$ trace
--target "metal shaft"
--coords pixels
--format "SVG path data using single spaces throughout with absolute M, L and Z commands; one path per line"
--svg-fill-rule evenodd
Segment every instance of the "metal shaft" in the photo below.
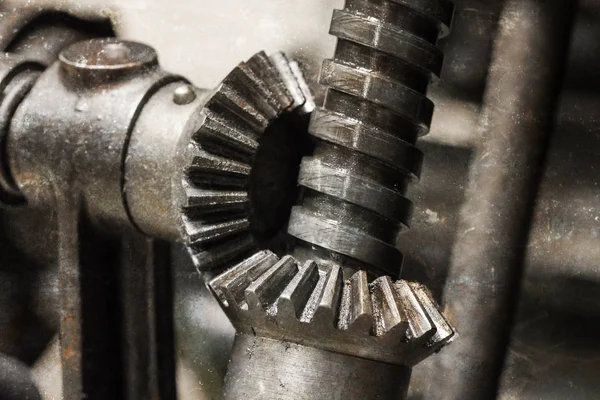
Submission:
M 366 268 L 377 274 L 399 275 L 403 257 L 395 245 L 397 234 L 408 225 L 411 214 L 411 203 L 405 196 L 408 183 L 419 178 L 423 154 L 414 146 L 418 137 L 428 132 L 434 105 L 425 95 L 431 78 L 440 74 L 444 54 L 436 47 L 437 38 L 447 32 L 453 13 L 452 4 L 443 0 L 347 0 L 344 10 L 334 10 L 330 33 L 339 38 L 333 59 L 324 61 L 319 82 L 328 87 L 323 107 L 314 111 L 309 131 L 316 143 L 314 154 L 302 160 L 299 179 L 304 191 L 302 204 L 293 208 L 287 232 L 297 239 L 297 255 L 302 258 L 302 251 L 355 268 Z
M 429 382 L 433 382 L 424 398 L 476 400 L 495 398 L 515 308 L 531 217 L 554 119 L 554 113 L 561 86 L 573 15 L 577 2 L 569 0 L 544 1 L 534 0 L 510 0 L 505 5 L 496 42 L 484 103 L 481 127 L 483 142 L 471 167 L 471 178 L 464 207 L 444 296 L 447 310 L 460 330 L 461 338 L 436 359 L 437 366 L 427 371 Z
M 225 381 L 224 400 L 237 400 L 246 398 L 292 400 L 304 399 L 319 400 L 338 400 L 379 399 L 392 400 L 405 398 L 410 378 L 411 368 L 372 361 L 288 342 L 270 339 L 244 334 L 238 334 L 235 339 L 228 371 Z

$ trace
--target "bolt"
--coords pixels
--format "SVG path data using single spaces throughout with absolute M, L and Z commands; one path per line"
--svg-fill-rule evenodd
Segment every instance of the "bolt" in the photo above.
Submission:
M 173 100 L 175 104 L 181 105 L 185 105 L 190 103 L 196 99 L 196 95 L 194 91 L 190 85 L 183 85 L 176 88 L 173 95 Z

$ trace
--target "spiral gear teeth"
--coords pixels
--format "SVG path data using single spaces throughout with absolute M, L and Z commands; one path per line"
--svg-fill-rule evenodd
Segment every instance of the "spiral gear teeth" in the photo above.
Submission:
M 320 83 L 326 86 L 335 86 L 336 89 L 348 94 L 364 99 L 384 107 L 399 115 L 404 116 L 413 122 L 425 126 L 430 126 L 434 107 L 432 101 L 425 96 L 391 79 L 376 75 L 364 70 L 334 62 L 333 60 L 325 60 L 321 72 Z
M 443 62 L 443 53 L 432 43 L 426 41 L 410 32 L 384 22 L 374 17 L 345 10 L 334 10 L 331 24 L 330 33 L 338 38 L 360 44 L 400 59 L 425 73 L 439 76 Z
M 379 277 L 369 285 L 365 271 L 356 272 L 350 279 L 343 281 L 340 267 L 336 265 L 319 266 L 312 260 L 301 266 L 290 255 L 280 259 L 267 250 L 255 254 L 211 281 L 209 285 L 238 331 L 309 345 L 333 351 L 346 352 L 362 357 L 388 362 L 414 365 L 446 344 L 454 335 L 454 331 L 438 310 L 430 295 L 424 287 L 404 281 L 393 282 L 389 277 Z
M 440 36 L 442 37 L 447 35 L 450 29 L 452 22 L 454 10 L 454 5 L 451 1 L 445 0 L 389 0 L 393 2 L 411 9 L 416 12 L 426 17 L 434 20 L 440 24 L 442 32 Z
M 405 173 L 409 173 L 414 181 L 420 176 L 423 153 L 410 143 L 400 138 L 338 113 L 333 113 L 318 107 L 311 116 L 311 134 L 320 139 L 358 152 L 369 156 L 377 158 L 387 166 Z
M 315 157 L 305 157 L 302 161 L 298 180 L 299 184 L 315 191 L 339 198 L 350 203 L 361 206 L 372 211 L 379 212 L 389 219 L 407 226 L 412 214 L 412 202 L 398 192 L 384 186 L 379 189 L 379 196 L 365 196 L 373 186 L 372 182 L 356 174 L 343 169 L 329 165 Z M 296 212 L 296 206 L 292 211 L 292 223 Z M 290 223 L 290 234 L 296 228 Z

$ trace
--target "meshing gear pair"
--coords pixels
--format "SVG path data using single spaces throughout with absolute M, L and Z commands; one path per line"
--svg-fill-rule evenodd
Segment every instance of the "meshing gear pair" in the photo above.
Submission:
M 404 397 L 410 371 L 402 373 L 391 366 L 411 367 L 456 338 L 456 332 L 439 310 L 429 291 L 420 284 L 379 275 L 399 275 L 403 255 L 394 247 L 396 236 L 409 222 L 412 204 L 405 196 L 408 183 L 419 178 L 423 155 L 415 146 L 418 137 L 428 133 L 434 106 L 426 96 L 429 81 L 440 74 L 444 54 L 435 46 L 438 38 L 448 33 L 453 11 L 452 3 L 442 0 L 347 0 L 345 9 L 335 11 L 330 32 L 339 38 L 333 59 L 325 61 L 319 81 L 328 87 L 323 107 L 314 111 L 308 128 L 306 116 L 315 106 L 297 65 L 280 54 L 268 59 L 262 52 L 236 68 L 215 91 L 204 110 L 205 122 L 191 144 L 195 156 L 185 175 L 188 199 L 184 212 L 184 229 L 196 267 L 218 273 L 208 284 L 238 331 L 225 388 L 225 398 L 237 398 L 255 393 L 294 400 L 301 393 L 314 399 L 330 396 L 330 391 L 315 390 L 312 380 L 335 382 L 341 378 L 322 369 L 327 363 L 365 383 L 334 389 L 348 398 L 388 398 L 400 386 L 399 397 Z M 287 119 L 283 131 L 293 132 L 296 146 L 279 146 L 260 141 L 275 125 Z M 277 347 L 276 343 L 294 346 L 294 357 Z M 370 370 L 379 372 L 380 380 L 370 381 Z M 281 381 L 280 386 L 269 384 L 273 379 L 266 371 Z M 280 172 L 279 178 L 269 179 L 272 172 Z M 389 373 L 393 383 L 381 381 Z M 360 391 L 371 382 L 371 392 Z M 319 371 L 318 379 L 306 371 Z M 289 236 L 280 235 L 286 225 Z

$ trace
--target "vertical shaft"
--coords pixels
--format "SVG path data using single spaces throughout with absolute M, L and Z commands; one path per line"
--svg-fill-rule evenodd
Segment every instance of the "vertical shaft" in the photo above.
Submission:
M 330 32 L 338 41 L 333 59 L 324 60 L 319 83 L 328 87 L 323 107 L 314 111 L 309 130 L 316 143 L 314 154 L 302 160 L 299 181 L 304 193 L 301 203 L 292 210 L 288 232 L 297 239 L 297 252 L 307 251 L 322 258 L 332 259 L 350 267 L 365 268 L 376 274 L 384 273 L 399 276 L 403 257 L 395 246 L 396 236 L 409 222 L 412 206 L 406 195 L 407 185 L 419 177 L 423 154 L 414 146 L 418 137 L 428 132 L 433 112 L 433 103 L 425 96 L 431 77 L 439 76 L 444 55 L 436 46 L 437 39 L 447 33 L 452 17 L 453 5 L 445 0 L 346 0 L 345 9 L 334 11 Z
M 463 209 L 444 297 L 446 308 L 461 331 L 461 339 L 445 350 L 435 361 L 437 365 L 427 371 L 427 377 L 419 380 L 435 382 L 423 398 L 482 400 L 495 398 L 518 295 L 524 256 L 533 208 L 544 160 L 553 126 L 555 108 L 561 87 L 573 16 L 577 2 L 569 0 L 544 1 L 536 0 L 509 0 L 505 4 L 496 41 L 482 113 L 481 130 L 483 141 L 471 167 L 471 179 Z
M 228 371 L 224 384 L 223 399 L 228 400 L 236 400 L 248 398 L 291 400 L 303 399 L 320 400 L 342 399 L 347 400 L 377 399 L 386 400 L 402 400 L 406 398 L 411 372 L 410 368 L 327 351 L 313 347 L 251 335 L 238 333 L 234 342 Z

